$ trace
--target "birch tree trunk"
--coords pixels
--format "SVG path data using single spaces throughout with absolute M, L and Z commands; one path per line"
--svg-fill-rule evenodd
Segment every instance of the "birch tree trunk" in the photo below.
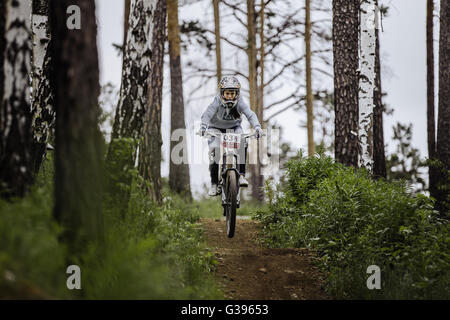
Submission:
M 54 215 L 56 219 L 64 229 L 61 239 L 67 244 L 70 252 L 77 255 L 85 251 L 87 243 L 94 242 L 101 242 L 103 238 L 103 221 L 101 213 L 102 165 L 101 134 L 98 127 L 98 117 L 100 112 L 98 102 L 98 97 L 100 92 L 97 41 L 97 27 L 95 15 L 95 2 L 90 0 L 59 0 L 50 2 L 50 10 L 53 38 L 50 47 L 54 67 L 51 74 L 51 85 L 54 90 L 54 104 L 57 112 L 55 131 L 56 142 L 55 153 L 55 202 Z M 67 13 L 67 7 L 74 4 L 80 7 L 82 14 L 82 30 L 69 30 L 66 25 Z
M 442 168 L 440 171 L 439 176 L 436 208 L 440 211 L 441 215 L 446 217 L 450 217 L 450 153 L 450 2 L 446 0 L 441 0 L 440 19 L 439 59 L 439 91 L 438 114 L 437 142 L 436 147 L 436 154 L 437 158 L 442 164 Z
M 31 131 L 31 113 L 29 87 L 29 78 L 31 74 L 31 2 L 27 0 L 7 0 L 5 10 L 0 13 L 6 14 L 4 40 L 2 45 L 4 50 L 3 59 L 0 63 L 3 64 L 3 93 L 0 114 L 0 196 L 6 198 L 17 196 L 21 197 L 25 195 L 31 185 L 33 176 L 30 151 L 32 138 Z
M 112 139 L 121 138 L 129 138 L 138 139 L 142 129 L 143 117 L 148 100 L 148 82 L 151 66 L 151 52 L 152 34 L 153 26 L 152 21 L 156 3 L 156 0 L 131 0 L 131 4 L 129 20 L 129 25 L 123 65 L 122 80 L 119 102 L 117 107 L 112 135 Z
M 373 114 L 375 106 L 374 103 L 374 97 L 376 78 L 375 66 L 376 46 L 375 21 L 375 0 L 365 0 L 361 3 L 360 44 L 361 42 L 360 55 L 360 70 L 359 93 L 359 142 L 360 148 L 359 163 L 360 167 L 366 168 L 369 172 L 373 173 Z
M 218 84 L 219 84 L 222 77 L 222 73 L 221 52 L 221 48 L 220 27 L 220 19 L 219 4 L 219 0 L 213 0 L 214 19 L 215 23 L 215 39 L 216 49 L 215 47 L 216 55 L 217 80 Z
M 139 169 L 140 173 L 151 185 L 149 191 L 150 198 L 158 203 L 162 203 L 161 186 L 161 172 L 160 168 L 162 159 L 161 151 L 162 143 L 161 129 L 162 103 L 163 79 L 164 53 L 164 48 L 166 32 L 166 27 L 167 7 L 166 0 L 158 0 L 153 20 L 152 55 L 151 64 L 149 98 L 149 105 L 145 115 L 142 135 L 143 139 L 140 146 L 139 159 Z
M 374 146 L 374 159 L 373 176 L 377 178 L 381 177 L 386 178 L 387 173 L 386 170 L 386 166 L 384 144 L 383 117 L 382 91 L 381 82 L 380 50 L 379 29 L 377 26 L 375 30 L 376 36 L 376 50 L 375 63 L 376 77 L 374 97 L 374 106 L 375 104 L 374 114 L 373 118 L 374 118 L 373 132 L 374 140 L 373 142 Z M 376 0 L 376 4 L 378 7 L 378 0 Z M 378 23 L 378 16 L 376 16 L 376 20 Z
M 357 70 L 359 66 L 358 51 L 359 0 L 333 0 L 333 29 L 332 33 L 333 43 L 334 79 L 335 123 L 335 160 L 349 166 L 358 167 L 358 97 L 359 79 Z
M 149 92 L 149 83 L 151 67 L 151 49 L 153 29 L 153 18 L 157 0 L 131 0 L 129 20 L 123 59 L 122 78 L 119 101 L 116 111 L 107 159 L 107 163 L 109 174 L 108 186 L 112 195 L 113 200 L 119 204 L 123 216 L 127 209 L 130 195 L 131 177 L 130 170 L 134 168 L 139 138 L 142 132 L 144 115 L 148 104 Z
M 305 0 L 305 37 L 306 63 L 306 87 L 307 93 L 306 97 L 307 115 L 307 122 L 308 144 L 308 156 L 313 156 L 315 152 L 314 133 L 314 127 L 313 123 L 314 119 L 313 108 L 312 80 L 311 61 L 311 20 L 310 15 L 311 11 L 310 6 L 310 0 Z
M 32 78 L 32 100 L 31 104 L 32 110 L 32 127 L 33 137 L 32 150 L 31 154 L 34 173 L 37 174 L 46 152 L 46 147 L 52 134 L 54 128 L 55 114 L 53 104 L 53 96 L 49 78 L 50 77 L 51 59 L 50 55 L 48 51 L 48 46 L 51 38 L 49 20 L 49 4 L 48 0 L 33 0 L 32 11 L 32 32 L 33 50 L 32 59 L 33 63 Z
M 433 21 L 434 7 L 434 0 L 427 0 L 426 32 L 427 60 L 427 131 L 428 153 L 429 159 L 436 159 L 436 135 L 435 112 L 435 101 L 434 96 L 435 92 L 434 71 L 434 25 Z M 429 192 L 432 197 L 436 198 L 436 182 L 438 178 L 435 166 L 429 165 Z
M 178 13 L 178 0 L 167 0 L 168 22 L 168 34 L 170 62 L 171 88 L 171 146 L 169 181 L 169 185 L 172 190 L 178 193 L 186 195 L 187 199 L 192 199 L 190 187 L 190 178 L 187 149 L 185 117 L 184 106 L 182 78 L 180 55 L 180 43 Z M 178 142 L 180 137 L 183 142 Z

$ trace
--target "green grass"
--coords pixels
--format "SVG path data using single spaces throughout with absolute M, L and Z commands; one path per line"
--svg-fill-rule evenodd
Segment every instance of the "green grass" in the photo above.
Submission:
M 202 218 L 219 218 L 223 217 L 223 210 L 220 196 L 212 198 L 206 197 L 202 198 L 196 202 L 196 206 L 198 210 L 199 214 Z M 237 210 L 237 216 L 250 216 L 260 210 L 264 209 L 267 205 L 264 203 L 260 203 L 250 200 L 243 200 L 241 197 L 241 206 Z

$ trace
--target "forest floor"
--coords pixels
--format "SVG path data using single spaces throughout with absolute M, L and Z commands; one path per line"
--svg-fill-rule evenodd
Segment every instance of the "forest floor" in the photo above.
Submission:
M 323 277 L 312 262 L 313 255 L 306 249 L 298 248 L 265 248 L 258 241 L 260 230 L 258 222 L 247 219 L 241 219 L 237 218 L 235 236 L 231 239 L 227 237 L 224 219 L 205 218 L 200 221 L 203 227 L 206 241 L 208 246 L 214 253 L 218 262 L 215 274 L 216 279 L 224 291 L 226 299 L 237 300 L 303 300 L 330 299 L 323 290 Z

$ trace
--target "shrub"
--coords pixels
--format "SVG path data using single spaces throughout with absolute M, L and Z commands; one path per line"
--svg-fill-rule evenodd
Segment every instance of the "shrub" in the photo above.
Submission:
M 449 298 L 450 262 L 450 250 L 449 226 L 447 222 L 438 218 L 438 213 L 433 211 L 433 201 L 422 195 L 414 196 L 402 182 L 390 183 L 383 180 L 372 180 L 365 170 L 355 171 L 351 168 L 335 163 L 327 156 L 304 158 L 300 156 L 289 163 L 287 173 L 288 180 L 287 187 L 282 196 L 275 200 L 267 211 L 259 211 L 256 217 L 262 221 L 267 244 L 274 246 L 308 247 L 316 251 L 320 258 L 319 263 L 322 269 L 328 274 L 327 287 L 330 293 L 339 298 L 413 298 Z M 366 270 L 369 265 L 378 265 L 382 272 L 382 290 L 368 290 L 366 286 L 367 275 Z

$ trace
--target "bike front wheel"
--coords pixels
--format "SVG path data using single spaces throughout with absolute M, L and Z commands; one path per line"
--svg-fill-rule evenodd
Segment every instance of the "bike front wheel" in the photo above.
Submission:
M 230 239 L 234 236 L 235 230 L 236 216 L 237 200 L 237 196 L 238 190 L 236 172 L 230 170 L 227 174 L 226 180 L 227 192 L 226 197 L 227 201 L 226 208 L 226 217 L 227 235 Z

